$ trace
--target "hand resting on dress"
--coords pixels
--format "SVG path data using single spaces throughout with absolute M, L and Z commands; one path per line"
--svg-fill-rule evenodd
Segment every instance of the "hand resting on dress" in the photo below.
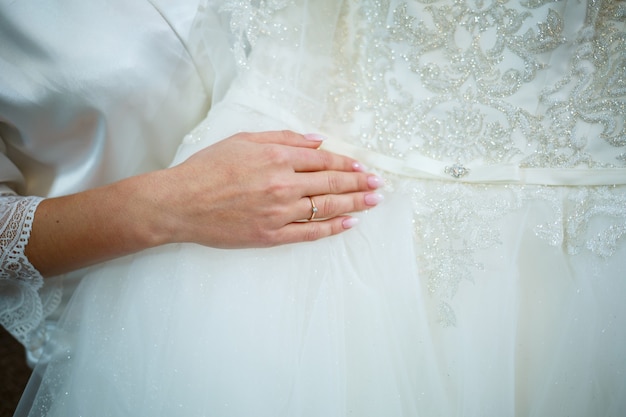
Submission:
M 148 248 L 170 243 L 187 242 L 222 248 L 265 247 L 289 243 L 314 240 L 339 233 L 353 226 L 356 221 L 346 213 L 363 210 L 377 204 L 382 197 L 374 191 L 381 183 L 379 177 L 363 172 L 356 160 L 317 149 L 322 142 L 313 135 L 304 136 L 288 131 L 257 133 L 240 133 L 197 152 L 180 165 L 130 178 L 102 187 L 67 196 L 44 200 L 37 209 L 26 253 L 31 263 L 45 276 L 55 275 Z M 318 210 L 314 221 L 306 221 L 312 214 L 311 196 Z

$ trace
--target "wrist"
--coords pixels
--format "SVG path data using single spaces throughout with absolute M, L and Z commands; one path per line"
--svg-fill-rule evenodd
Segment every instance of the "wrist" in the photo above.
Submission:
M 121 205 L 119 219 L 121 228 L 127 232 L 126 240 L 139 250 L 176 242 L 176 230 L 172 224 L 171 201 L 168 197 L 170 188 L 168 184 L 166 170 L 152 172 L 127 179 L 117 184 L 118 189 L 114 193 L 119 200 Z
M 204 181 L 202 190 L 193 186 L 194 182 L 187 179 L 191 177 L 198 177 L 197 173 L 190 173 L 185 165 L 174 167 L 155 171 L 129 179 L 131 191 L 126 191 L 128 198 L 126 199 L 127 211 L 134 220 L 133 239 L 139 241 L 143 247 L 153 247 L 173 243 L 194 242 L 197 232 L 197 223 L 192 220 L 197 218 L 197 207 L 194 203 L 202 194 L 205 198 L 209 188 Z

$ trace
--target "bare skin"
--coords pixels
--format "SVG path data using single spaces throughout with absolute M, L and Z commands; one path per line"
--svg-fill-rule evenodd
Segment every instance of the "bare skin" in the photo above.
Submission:
M 220 248 L 264 247 L 318 239 L 339 233 L 352 227 L 357 221 L 345 213 L 360 211 L 376 205 L 382 198 L 375 190 L 380 184 L 380 178 L 362 171 L 362 167 L 353 159 L 318 150 L 321 141 L 287 131 L 235 135 L 198 152 L 177 166 L 133 177 L 102 187 L 67 196 L 43 200 L 37 209 L 26 254 L 33 265 L 45 276 L 56 275 L 149 248 L 170 243 L 190 242 Z M 311 202 L 307 196 L 312 196 L 318 209 L 316 221 L 306 222 L 311 214 Z

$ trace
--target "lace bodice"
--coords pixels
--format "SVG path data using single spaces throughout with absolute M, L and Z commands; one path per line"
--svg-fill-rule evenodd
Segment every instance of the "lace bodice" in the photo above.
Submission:
M 626 235 L 626 190 L 614 184 L 626 184 L 626 2 L 611 1 L 570 2 L 564 1 L 382 1 L 348 2 L 343 25 L 337 32 L 337 82 L 330 92 L 327 126 L 349 139 L 350 146 L 335 148 L 352 151 L 372 166 L 382 168 L 390 189 L 411 195 L 415 209 L 415 233 L 422 276 L 440 303 L 441 322 L 451 326 L 457 321 L 449 303 L 464 281 L 471 281 L 483 265 L 476 254 L 502 243 L 503 237 L 497 223 L 532 200 L 548 206 L 552 215 L 534 227 L 536 237 L 573 255 L 587 250 L 599 259 L 610 256 Z M 593 226 L 595 219 L 611 219 L 601 227 Z M 417 185 L 411 178 L 434 179 Z M 596 185 L 576 188 L 560 187 L 568 185 Z
M 563 1 L 528 1 L 524 2 L 490 1 L 427 1 L 393 2 L 356 2 L 350 5 L 350 16 L 358 16 L 356 23 L 347 18 L 345 29 L 339 31 L 337 58 L 340 63 L 338 78 L 344 82 L 335 88 L 332 113 L 343 123 L 358 120 L 358 131 L 353 131 L 360 145 L 385 155 L 406 159 L 416 155 L 449 163 L 491 165 L 512 163 L 527 168 L 624 168 L 626 164 L 625 87 L 625 3 L 593 1 L 586 5 Z

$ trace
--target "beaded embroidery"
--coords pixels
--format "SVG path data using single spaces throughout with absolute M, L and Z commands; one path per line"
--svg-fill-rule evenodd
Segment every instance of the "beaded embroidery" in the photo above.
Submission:
M 460 179 L 475 164 L 513 163 L 526 168 L 625 167 L 626 129 L 624 122 L 626 95 L 626 2 L 590 1 L 584 21 L 576 22 L 563 17 L 564 2 L 543 0 L 520 2 L 496 1 L 419 1 L 395 3 L 374 0 L 348 3 L 337 40 L 337 82 L 330 96 L 330 124 L 347 126 L 345 136 L 354 138 L 354 143 L 379 153 L 401 159 L 417 154 L 448 163 L 445 173 Z M 472 279 L 474 272 L 483 266 L 475 259 L 476 251 L 501 244 L 497 222 L 529 200 L 541 200 L 553 208 L 553 220 L 535 227 L 536 236 L 555 246 L 562 245 L 570 255 L 586 249 L 601 257 L 610 256 L 626 233 L 626 194 L 623 187 L 578 187 L 570 190 L 554 187 L 497 186 L 437 183 L 423 184 L 384 173 L 392 189 L 411 195 L 414 203 L 418 266 L 430 292 L 440 301 L 440 321 L 445 325 L 455 325 L 456 317 L 450 303 L 461 282 Z M 589 225 L 594 216 L 613 218 L 613 226 L 591 232 Z M 593 149 L 608 144 L 616 151 L 602 155 L 594 154 Z M 570 61 L 558 62 L 559 56 L 572 57 Z M 349 21 L 352 15 L 363 25 Z M 568 69 L 552 67 L 566 65 Z
M 626 1 L 588 1 L 586 16 L 568 16 L 567 1 L 527 0 L 518 2 L 503 0 L 417 0 L 409 2 L 386 0 L 344 1 L 342 14 L 335 33 L 334 69 L 322 128 L 362 148 L 401 160 L 420 155 L 443 163 L 451 180 L 462 178 L 477 167 L 508 163 L 523 168 L 626 168 L 626 29 Z M 574 255 L 586 249 L 600 258 L 610 256 L 626 234 L 626 194 L 623 187 L 566 187 L 470 184 L 430 181 L 417 181 L 384 173 L 390 189 L 410 195 L 414 204 L 415 235 L 420 278 L 440 304 L 441 322 L 445 325 L 455 325 L 453 298 L 463 281 L 470 281 L 482 266 L 475 253 L 502 244 L 498 222 L 530 201 L 538 201 L 552 208 L 552 219 L 534 227 L 535 236 Z M 247 54 L 263 35 L 282 41 L 295 34 L 272 16 L 294 2 L 229 0 L 222 5 L 221 11 L 229 13 L 235 53 L 241 68 L 247 67 Z M 595 215 L 611 219 L 611 225 L 599 231 L 590 227 Z
M 219 11 L 230 15 L 230 29 L 235 38 L 233 45 L 233 50 L 237 64 L 241 67 L 247 68 L 247 57 L 250 51 L 257 41 L 260 36 L 278 36 L 287 29 L 279 23 L 273 21 L 273 16 L 277 11 L 286 7 L 291 2 L 288 0 L 228 0 L 223 2 Z

